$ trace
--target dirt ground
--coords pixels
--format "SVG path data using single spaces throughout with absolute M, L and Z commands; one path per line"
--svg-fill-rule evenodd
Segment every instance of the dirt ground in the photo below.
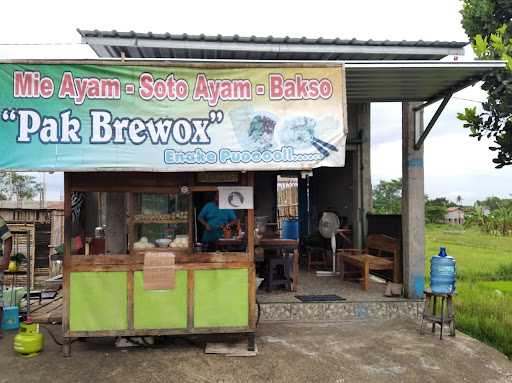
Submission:
M 59 348 L 45 333 L 45 349 L 39 356 L 32 358 L 23 358 L 16 355 L 12 349 L 13 333 L 9 333 L 0 343 L 0 382 L 45 383 L 78 382 L 160 382 L 331 382 L 335 383 L 362 382 L 512 382 L 512 363 L 503 355 L 491 348 L 458 332 L 456 338 L 445 337 L 442 341 L 429 333 L 423 337 L 418 334 L 416 323 L 394 320 L 385 322 L 292 323 L 262 323 L 258 329 L 257 343 L 259 350 L 258 356 L 237 358 L 203 354 L 205 338 L 167 339 L 154 348 L 121 350 L 114 347 L 112 340 L 98 340 L 73 343 L 71 358 L 62 358 Z M 58 333 L 59 327 L 54 326 L 53 331 Z

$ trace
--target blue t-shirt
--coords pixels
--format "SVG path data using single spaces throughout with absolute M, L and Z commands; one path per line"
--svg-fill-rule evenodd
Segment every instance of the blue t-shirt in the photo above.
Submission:
M 208 202 L 202 209 L 199 214 L 199 218 L 206 221 L 212 229 L 209 231 L 205 229 L 202 238 L 202 242 L 214 242 L 222 237 L 222 233 L 221 226 L 226 224 L 236 219 L 236 215 L 233 210 L 229 209 L 219 209 L 216 203 L 212 202 Z

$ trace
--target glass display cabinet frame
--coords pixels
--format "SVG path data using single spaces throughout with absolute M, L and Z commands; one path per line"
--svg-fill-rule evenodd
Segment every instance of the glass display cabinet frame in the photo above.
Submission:
M 65 197 L 64 202 L 64 249 L 63 282 L 64 300 L 62 322 L 64 339 L 63 350 L 64 355 L 69 355 L 72 338 L 94 337 L 145 336 L 227 333 L 239 333 L 247 336 L 249 349 L 254 349 L 256 324 L 256 285 L 254 261 L 254 209 L 246 209 L 246 251 L 193 253 L 193 193 L 218 191 L 218 187 L 226 184 L 202 184 L 196 180 L 193 173 L 109 172 L 86 173 L 66 172 L 64 176 Z M 127 193 L 125 222 L 128 250 L 126 254 L 71 255 L 72 241 L 71 235 L 72 215 L 71 197 L 73 192 L 99 192 Z M 168 195 L 179 193 L 187 201 L 187 216 L 188 246 L 181 248 L 165 248 L 135 249 L 137 225 L 158 220 L 137 209 L 137 193 Z M 144 290 L 143 285 L 145 251 L 172 251 L 175 255 L 176 288 L 167 290 Z M 254 186 L 254 172 L 239 173 L 238 183 L 228 183 L 235 186 Z M 185 219 L 160 215 L 157 219 L 162 219 L 168 225 L 185 224 Z M 161 214 L 173 214 L 169 210 Z

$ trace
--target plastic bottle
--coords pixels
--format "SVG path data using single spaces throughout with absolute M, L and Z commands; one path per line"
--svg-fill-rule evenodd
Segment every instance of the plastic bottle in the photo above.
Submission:
M 450 294 L 455 291 L 456 273 L 456 262 L 454 258 L 447 255 L 445 247 L 441 247 L 439 254 L 431 257 L 430 278 L 430 284 L 432 292 L 437 293 L 446 293 Z

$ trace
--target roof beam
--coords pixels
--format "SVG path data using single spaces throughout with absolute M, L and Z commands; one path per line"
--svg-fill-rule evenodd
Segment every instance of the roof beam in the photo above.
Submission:
M 435 124 L 444 109 L 451 98 L 453 94 L 448 94 L 443 100 L 432 117 L 424 131 L 423 131 L 414 145 L 414 150 L 419 150 L 423 144 L 423 143 Z M 425 104 L 420 105 L 420 107 L 413 108 L 415 116 L 422 108 L 423 110 Z
M 454 55 L 462 55 L 464 52 L 463 48 L 440 47 L 406 46 L 354 45 L 330 44 L 305 44 L 269 43 L 206 41 L 174 40 L 135 38 L 97 37 L 92 37 L 84 36 L 81 41 L 91 45 L 132 46 L 155 48 L 185 49 L 200 50 L 209 50 L 246 51 L 270 52 L 279 53 L 283 52 L 290 53 L 305 53 L 303 52 L 318 53 L 376 55 L 381 55 L 385 54 L 394 55 L 402 55 L 404 54 L 414 56 L 437 55 L 441 56 Z

